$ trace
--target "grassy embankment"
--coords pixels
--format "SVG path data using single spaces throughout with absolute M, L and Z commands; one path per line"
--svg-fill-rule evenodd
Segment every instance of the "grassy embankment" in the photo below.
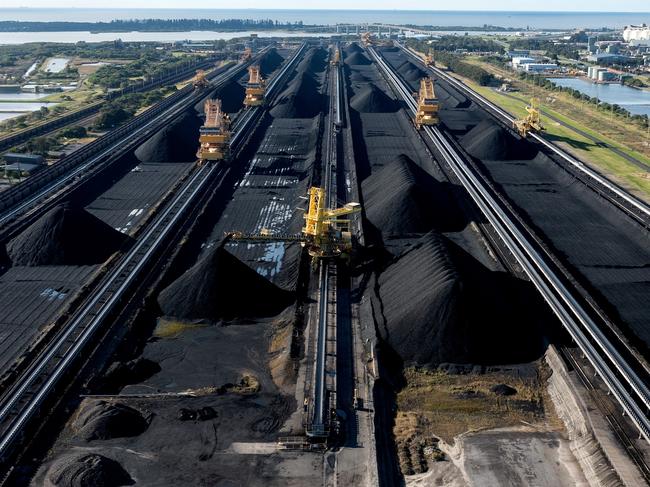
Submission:
M 467 61 L 477 64 L 493 74 L 512 79 L 517 92 L 501 93 L 490 87 L 481 86 L 463 77 L 462 81 L 488 99 L 513 115 L 520 117 L 526 114 L 524 107 L 532 96 L 537 96 L 542 102 L 542 111 L 562 121 L 567 127 L 543 115 L 546 137 L 559 145 L 577 158 L 599 170 L 629 190 L 647 200 L 650 200 L 650 174 L 614 152 L 608 147 L 614 147 L 644 163 L 650 165 L 650 137 L 646 131 L 631 123 L 626 123 L 624 118 L 613 116 L 563 93 L 547 90 L 517 79 L 514 73 L 503 70 L 474 58 L 466 58 Z M 572 128 L 582 131 L 600 140 L 602 144 L 597 143 L 572 130 Z

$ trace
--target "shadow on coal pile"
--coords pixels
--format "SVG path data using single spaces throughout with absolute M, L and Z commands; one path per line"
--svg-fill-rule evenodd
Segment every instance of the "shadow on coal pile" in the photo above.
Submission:
M 7 244 L 7 253 L 14 266 L 69 265 L 90 265 L 102 263 L 132 239 L 119 232 L 85 210 L 64 205 L 59 205 L 47 213 Z
M 359 113 L 386 113 L 395 112 L 399 109 L 399 105 L 373 84 L 369 83 L 356 90 L 354 95 L 350 100 L 350 106 Z
M 481 160 L 528 160 L 534 158 L 538 151 L 529 143 L 514 136 L 507 130 L 495 122 L 490 120 L 483 120 L 462 137 L 459 142 L 464 149 L 472 156 Z
M 222 102 L 222 109 L 228 113 L 234 113 L 238 112 L 242 109 L 245 96 L 245 88 L 238 81 L 232 81 L 216 93 L 216 95 Z M 203 111 L 203 102 L 200 108 L 201 114 Z
M 453 185 L 445 182 L 439 182 L 404 154 L 372 173 L 361 183 L 366 219 L 384 238 L 415 233 L 424 233 L 434 229 L 443 232 L 460 231 L 466 226 L 467 221 L 457 206 L 453 193 Z M 368 229 L 372 237 L 372 229 Z
M 527 362 L 538 358 L 543 352 L 543 326 L 545 317 L 540 315 L 539 299 L 530 285 L 502 272 L 490 271 L 459 247 L 433 230 L 421 238 L 383 271 L 371 279 L 366 291 L 368 295 L 362 312 L 375 323 L 378 336 L 398 355 L 405 365 L 434 366 L 445 362 L 490 364 Z
M 216 245 L 193 266 L 159 294 L 158 301 L 160 308 L 166 315 L 188 320 L 203 319 L 212 321 L 271 316 L 277 315 L 294 301 L 294 295 L 279 288 L 232 255 L 224 248 L 226 240 Z
M 184 162 L 196 160 L 196 153 L 198 146 L 198 137 L 199 129 L 202 124 L 202 120 L 193 109 L 189 108 L 183 115 L 170 125 L 156 134 L 136 149 L 135 155 L 140 162 Z

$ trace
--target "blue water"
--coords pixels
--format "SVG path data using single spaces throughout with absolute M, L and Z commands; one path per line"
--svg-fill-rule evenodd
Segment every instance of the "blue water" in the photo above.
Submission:
M 650 13 L 580 12 L 448 11 L 366 10 L 315 10 L 231 9 L 97 9 L 77 8 L 73 9 L 43 8 L 0 8 L 0 20 L 37 21 L 83 21 L 87 22 L 108 21 L 116 19 L 157 18 L 195 18 L 226 19 L 230 18 L 269 19 L 294 22 L 301 21 L 306 24 L 373 23 L 451 26 L 469 26 L 478 27 L 486 24 L 509 28 L 557 29 L 592 28 L 621 28 L 629 24 L 650 23 Z
M 578 78 L 554 78 L 550 80 L 557 85 L 573 88 L 592 97 L 596 97 L 602 101 L 612 104 L 617 104 L 626 109 L 631 113 L 641 115 L 645 114 L 650 116 L 650 91 L 644 91 L 618 84 L 599 84 Z

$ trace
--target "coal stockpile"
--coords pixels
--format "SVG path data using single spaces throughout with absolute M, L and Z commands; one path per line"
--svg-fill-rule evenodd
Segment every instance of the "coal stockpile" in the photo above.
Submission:
M 280 289 L 228 252 L 224 247 L 226 241 L 222 241 L 201 258 L 196 264 L 160 293 L 158 300 L 161 309 L 166 315 L 184 319 L 204 319 L 214 321 L 238 318 L 273 316 L 285 309 L 293 300 L 293 294 Z
M 284 58 L 278 53 L 276 49 L 270 49 L 263 57 L 260 62 L 260 69 L 262 76 L 267 77 L 277 69 L 284 62 Z
M 374 172 L 362 182 L 362 191 L 366 216 L 370 223 L 385 236 L 391 236 L 426 232 L 434 228 L 440 231 L 449 231 L 463 225 L 463 219 L 448 189 L 416 164 L 405 155 L 401 155 Z
M 459 139 L 461 145 L 469 154 L 478 159 L 487 160 L 505 160 L 530 159 L 535 156 L 536 150 L 529 144 L 521 140 L 517 140 L 509 131 L 497 123 L 491 120 L 483 120 L 474 127 L 465 135 Z
M 363 52 L 363 49 L 356 43 L 350 43 L 344 50 L 347 54 L 351 54 L 356 53 Z
M 239 83 L 235 81 L 232 81 L 218 91 L 217 96 L 222 100 L 222 109 L 228 113 L 236 113 L 242 108 L 245 95 L 245 88 Z M 201 110 L 203 110 L 203 104 L 201 104 Z
M 316 116 L 320 113 L 322 106 L 322 97 L 319 91 L 319 83 L 309 74 L 305 71 L 297 75 L 295 79 L 290 83 L 288 87 L 280 96 L 274 107 L 270 110 L 270 114 L 275 118 L 312 118 Z
M 368 83 L 357 89 L 354 95 L 350 100 L 350 106 L 355 110 L 362 113 L 387 113 L 397 111 L 399 107 L 396 102 L 387 96 L 384 92 L 379 89 L 372 83 Z
M 433 231 L 424 236 L 376 278 L 370 304 L 372 316 L 379 336 L 408 365 L 434 366 L 441 363 L 477 363 L 484 364 L 528 361 L 537 358 L 542 351 L 542 335 L 534 309 L 538 309 L 535 293 L 521 282 L 507 274 L 491 271 L 437 232 Z
M 126 236 L 118 232 L 85 210 L 61 205 L 54 208 L 25 230 L 7 245 L 7 252 L 14 266 L 69 265 L 89 265 L 102 263 L 112 254 L 117 251 L 130 239 Z
M 199 129 L 202 124 L 202 120 L 193 109 L 189 109 L 180 117 L 164 129 L 160 131 L 136 149 L 135 154 L 137 158 L 140 162 L 184 162 L 196 160 L 196 153 L 198 146 L 198 137 Z
M 54 487 L 117 487 L 131 485 L 135 483 L 129 475 L 118 462 L 104 456 L 96 454 L 74 454 L 62 458 L 52 465 L 46 478 Z
M 86 441 L 97 440 L 105 440 L 115 438 L 136 436 L 144 432 L 148 426 L 148 422 L 139 411 L 123 404 L 117 403 L 109 403 L 105 401 L 87 403 L 79 412 L 73 423 L 72 427 L 77 437 Z
M 420 79 L 426 76 L 426 73 L 418 67 L 409 61 L 405 61 L 397 67 L 397 70 L 405 80 L 409 82 L 413 86 L 419 84 Z
M 355 52 L 345 57 L 345 63 L 352 65 L 370 65 L 371 61 L 361 52 Z

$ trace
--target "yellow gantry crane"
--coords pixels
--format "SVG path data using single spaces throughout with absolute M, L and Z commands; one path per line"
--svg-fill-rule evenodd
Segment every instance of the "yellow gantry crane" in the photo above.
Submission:
M 541 122 L 540 109 L 540 103 L 538 98 L 532 98 L 529 105 L 525 107 L 527 114 L 523 119 L 515 120 L 513 123 L 513 127 L 517 130 L 521 137 L 526 137 L 531 132 L 540 132 L 544 130 L 544 128 Z
M 248 68 L 249 72 L 249 80 L 246 87 L 245 94 L 244 105 L 248 107 L 259 106 L 264 103 L 265 83 L 260 73 L 260 65 L 253 65 Z
M 439 121 L 438 115 L 439 105 L 438 99 L 436 97 L 434 87 L 434 81 L 430 78 L 422 78 L 420 84 L 420 89 L 417 97 L 418 99 L 418 105 L 415 120 L 415 126 L 419 129 L 424 125 L 436 125 Z
M 200 128 L 200 134 L 199 138 L 200 146 L 197 153 L 197 157 L 200 164 L 210 161 L 220 161 L 229 158 L 231 133 L 230 128 L 230 119 L 228 115 L 222 111 L 221 99 L 207 99 L 204 106 L 205 114 L 205 123 Z
M 308 193 L 309 207 L 304 217 L 306 222 L 301 234 L 296 235 L 276 234 L 267 229 L 262 229 L 258 234 L 251 234 L 237 231 L 229 232 L 226 236 L 234 240 L 260 242 L 300 242 L 302 246 L 306 247 L 309 253 L 315 260 L 319 259 L 349 255 L 352 249 L 352 237 L 349 228 L 349 220 L 340 219 L 340 217 L 360 212 L 362 206 L 358 203 L 349 203 L 340 208 L 332 209 L 325 208 L 325 189 L 318 187 L 311 187 Z
M 209 83 L 206 76 L 206 72 L 205 71 L 200 69 L 201 70 L 197 70 L 196 74 L 192 81 L 193 85 L 195 89 L 202 89 L 208 87 Z

